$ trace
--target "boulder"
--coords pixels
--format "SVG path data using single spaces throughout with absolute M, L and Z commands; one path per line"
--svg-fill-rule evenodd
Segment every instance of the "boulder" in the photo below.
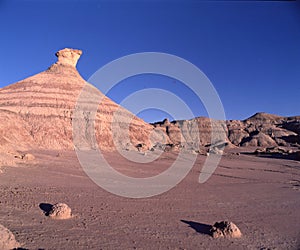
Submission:
M 17 249 L 18 248 L 21 246 L 16 240 L 14 234 L 8 229 L 2 225 L 0 223 L 0 249 L 3 250 Z
M 226 221 L 222 221 L 220 222 L 216 222 L 211 229 L 211 234 L 213 238 L 218 238 L 222 237 L 229 238 L 241 238 L 242 236 L 242 234 L 240 230 L 233 222 Z
M 56 203 L 58 204 L 54 204 L 49 212 L 48 216 L 54 219 L 68 219 L 72 217 L 72 214 L 71 209 L 67 204 L 61 203 Z
M 35 156 L 29 153 L 28 153 L 24 155 L 23 159 L 27 161 L 31 161 L 35 159 Z

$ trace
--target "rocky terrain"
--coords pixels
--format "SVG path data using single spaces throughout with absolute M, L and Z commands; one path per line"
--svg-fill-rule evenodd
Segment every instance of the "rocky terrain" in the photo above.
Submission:
M 242 154 L 251 148 L 232 148 L 224 156 L 212 177 L 204 185 L 198 182 L 199 174 L 207 157 L 199 154 L 193 168 L 183 181 L 169 191 L 157 196 L 141 199 L 120 197 L 110 193 L 95 184 L 84 172 L 73 151 L 50 150 L 32 151 L 38 161 L 37 163 L 23 162 L 16 167 L 3 167 L 0 176 L 0 224 L 11 231 L 15 237 L 10 236 L 14 245 L 17 241 L 23 248 L 31 250 L 47 249 L 221 249 L 243 250 L 262 249 L 297 250 L 300 246 L 300 215 L 298 211 L 300 204 L 299 194 L 300 190 L 300 167 L 298 161 Z M 105 152 L 105 157 L 116 170 L 129 176 L 138 177 L 155 176 L 170 166 L 176 158 L 176 152 L 166 152 L 156 161 L 144 164 L 127 161 L 116 152 Z M 242 238 L 229 238 L 221 236 L 228 232 L 215 230 L 215 222 L 232 221 L 242 232 Z M 72 210 L 72 218 L 60 220 L 45 216 L 45 212 L 49 213 L 56 203 L 66 203 Z M 8 246 L 9 242 L 0 239 L 0 244 Z
M 284 117 L 263 113 L 257 113 L 244 121 L 232 120 L 227 121 L 217 128 L 222 128 L 226 136 L 225 140 L 227 147 L 255 147 L 263 149 L 273 148 L 273 153 L 277 152 L 278 153 L 291 153 L 299 151 L 300 147 L 300 116 L 288 117 Z M 183 131 L 192 123 L 197 123 L 199 130 L 199 137 L 200 146 L 207 147 L 210 145 L 211 141 L 210 135 L 212 130 L 211 121 L 210 119 L 203 117 L 199 117 L 191 120 L 176 121 L 170 122 L 167 119 L 162 122 L 154 123 L 154 127 L 162 129 L 167 135 L 172 147 L 181 143 L 179 138 Z M 188 144 L 195 143 L 195 137 L 191 136 L 186 140 Z
M 56 53 L 58 60 L 45 71 L 4 88 L 0 90 L 0 249 L 35 249 L 299 249 L 300 227 L 299 205 L 300 177 L 300 116 L 285 117 L 264 113 L 258 113 L 245 120 L 218 121 L 203 117 L 186 120 L 171 121 L 167 120 L 149 124 L 140 119 L 105 96 L 81 77 L 76 68 L 76 64 L 82 53 L 80 50 L 64 49 Z M 193 168 L 181 182 L 169 191 L 157 196 L 140 199 L 133 199 L 114 195 L 97 186 L 83 170 L 74 150 L 100 149 L 112 168 L 130 177 L 141 178 L 155 176 L 167 169 L 177 160 L 179 150 L 195 156 Z M 199 174 L 203 173 L 206 160 L 210 154 L 221 155 L 219 166 L 207 182 L 199 184 Z M 120 151 L 134 152 L 143 157 L 156 150 L 161 153 L 158 159 L 145 163 L 135 162 L 124 158 Z M 117 180 L 112 181 L 119 186 Z
M 190 151 L 204 154 L 211 150 L 212 144 L 222 144 L 228 147 L 245 147 L 249 146 L 262 148 L 281 147 L 281 152 L 286 146 L 290 150 L 283 153 L 294 153 L 298 151 L 300 142 L 300 116 L 290 117 L 284 117 L 263 113 L 258 113 L 243 121 L 232 120 L 228 121 L 214 121 L 208 118 L 200 117 L 191 120 L 173 121 L 166 121 L 149 124 L 138 118 L 105 96 L 81 77 L 76 68 L 76 64 L 82 53 L 80 50 L 70 49 L 63 49 L 56 53 L 58 60 L 45 71 L 4 88 L 0 89 L 0 150 L 2 165 L 13 164 L 16 153 L 32 149 L 51 149 L 64 150 L 76 147 L 83 147 L 93 148 L 96 144 L 101 150 L 110 151 L 117 149 L 146 151 L 158 149 L 168 151 L 184 149 Z M 213 130 L 217 136 L 210 138 Z M 79 95 L 83 98 L 78 101 Z M 113 116 L 118 113 L 117 119 Z M 91 112 L 94 107 L 96 112 Z M 112 127 L 116 128 L 113 132 Z

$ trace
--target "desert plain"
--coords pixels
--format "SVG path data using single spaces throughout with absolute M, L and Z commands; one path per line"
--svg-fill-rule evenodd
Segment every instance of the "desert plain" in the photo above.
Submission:
M 82 169 L 73 151 L 33 151 L 40 164 L 24 163 L 16 167 L 2 167 L 1 183 L 0 223 L 11 230 L 24 249 L 299 249 L 300 231 L 299 200 L 300 182 L 299 162 L 291 160 L 260 157 L 229 152 L 223 157 L 216 171 L 206 183 L 198 184 L 198 178 L 205 156 L 199 155 L 193 169 L 182 182 L 168 192 L 150 198 L 136 199 L 120 197 L 106 191 L 92 182 Z M 108 153 L 104 155 L 117 170 L 131 176 L 151 176 L 167 167 L 177 156 L 173 153 L 166 153 L 156 162 L 141 167 L 137 164 L 133 164 L 116 153 Z M 243 235 L 241 239 L 212 238 L 209 232 L 212 223 L 223 220 L 233 221 L 240 229 Z M 53 220 L 46 216 L 41 208 L 41 204 L 52 204 L 63 201 L 72 208 L 73 218 L 66 220 Z
M 152 124 L 148 124 L 115 103 L 82 79 L 75 66 L 82 52 L 78 50 L 65 49 L 56 53 L 59 60 L 43 72 L 16 83 L 0 89 L 0 222 L 0 247 L 7 249 L 122 249 L 300 249 L 300 116 L 284 117 L 259 112 L 246 120 L 215 121 L 200 116 L 191 120 L 171 121 L 166 120 Z M 92 181 L 85 171 L 74 150 L 94 150 L 96 144 L 110 166 L 122 174 L 137 178 L 153 177 L 168 169 L 182 151 L 195 157 L 192 169 L 183 180 L 168 191 L 151 197 L 136 198 L 124 197 L 108 192 Z M 242 236 L 238 238 L 224 237 L 212 238 L 212 226 L 219 221 L 231 221 L 240 229 Z M 218 155 L 221 159 L 211 177 L 203 183 L 199 183 L 199 175 L 204 172 L 204 162 L 210 155 Z M 67 204 L 72 210 L 72 217 L 65 219 L 52 219 L 48 212 L 57 203 Z M 133 152 L 143 158 L 154 152 L 161 152 L 160 158 L 148 163 L 130 161 L 119 153 L 123 152 Z M 111 125 L 116 122 L 118 134 L 116 138 Z M 117 111 L 120 117 L 117 122 L 111 118 Z M 89 111 L 89 107 L 97 107 L 94 113 Z M 101 104 L 94 100 L 101 96 Z M 215 137 L 211 136 L 213 130 Z

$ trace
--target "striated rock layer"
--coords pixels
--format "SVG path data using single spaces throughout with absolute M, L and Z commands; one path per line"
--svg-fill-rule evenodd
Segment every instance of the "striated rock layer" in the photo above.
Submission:
M 96 97 L 103 96 L 101 103 L 98 108 L 95 118 L 96 138 L 101 149 L 110 150 L 114 148 L 114 144 L 111 132 L 113 113 L 117 110 L 125 117 L 130 117 L 130 137 L 133 144 L 142 143 L 149 145 L 148 133 L 152 131 L 153 127 L 142 120 L 134 116 L 129 112 L 118 105 L 87 83 L 79 74 L 75 66 L 81 54 L 80 50 L 65 49 L 56 53 L 59 60 L 45 71 L 21 81 L 6 87 L 0 90 L 0 135 L 1 145 L 15 145 L 19 148 L 69 149 L 74 147 L 72 139 L 72 122 L 75 105 L 78 97 L 84 86 L 88 86 L 88 90 L 97 95 Z M 97 105 L 96 101 L 92 99 L 88 101 L 90 105 Z
M 290 147 L 300 147 L 300 116 L 290 117 L 284 117 L 263 113 L 258 113 L 243 121 L 235 120 L 227 121 L 216 125 L 215 121 L 204 117 L 200 117 L 189 120 L 175 121 L 170 122 L 166 120 L 162 122 L 158 122 L 153 124 L 154 127 L 158 128 L 168 135 L 169 142 L 174 144 L 179 143 L 180 137 L 185 131 L 189 131 L 189 136 L 184 136 L 184 142 L 191 143 L 199 142 L 201 146 L 209 146 L 211 142 L 211 134 L 212 130 L 221 135 L 223 132 L 225 135 L 225 143 L 230 146 L 245 147 L 243 146 L 262 147 L 264 148 L 269 147 L 283 146 Z M 190 127 L 192 123 L 194 127 L 197 125 L 199 134 L 198 135 L 191 133 L 192 129 Z M 221 137 L 215 139 L 216 142 L 221 141 Z
M 142 151 L 159 149 L 166 150 L 173 150 L 184 149 L 195 152 L 213 152 L 208 148 L 214 145 L 214 152 L 218 152 L 217 148 L 225 145 L 233 147 L 237 146 L 270 147 L 282 146 L 291 147 L 299 147 L 300 141 L 300 117 L 284 117 L 263 113 L 258 113 L 243 121 L 232 120 L 228 121 L 215 121 L 208 118 L 201 117 L 190 120 L 172 121 L 166 120 L 152 124 L 148 124 L 114 102 L 105 96 L 81 77 L 76 68 L 76 64 L 82 53 L 80 50 L 70 49 L 63 49 L 56 53 L 58 60 L 45 71 L 8 86 L 0 90 L 0 154 L 3 164 L 10 164 L 10 161 L 4 162 L 3 153 L 13 155 L 16 150 L 22 151 L 30 149 L 74 149 L 74 139 L 77 146 L 84 148 L 94 148 L 98 145 L 101 150 L 113 150 L 117 148 Z M 211 132 L 214 132 L 214 138 L 211 137 Z

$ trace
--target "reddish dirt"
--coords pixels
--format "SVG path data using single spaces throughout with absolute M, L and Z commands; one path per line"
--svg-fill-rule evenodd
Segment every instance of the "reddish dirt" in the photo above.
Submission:
M 154 197 L 142 199 L 133 199 L 116 196 L 104 190 L 91 181 L 84 172 L 73 151 L 33 151 L 32 153 L 36 158 L 37 164 L 24 163 L 16 167 L 4 167 L 0 176 L 0 223 L 11 230 L 24 249 L 296 249 L 300 247 L 300 215 L 298 211 L 300 206 L 300 165 L 297 161 L 281 159 L 261 158 L 250 155 L 234 155 L 229 153 L 223 157 L 215 173 L 205 184 L 199 184 L 198 179 L 205 156 L 199 156 L 193 169 L 181 183 L 168 192 Z M 145 165 L 133 164 L 114 153 L 105 153 L 106 158 L 119 170 L 130 175 L 133 172 L 146 176 L 157 174 L 157 169 L 164 170 L 174 159 L 175 153 L 165 153 L 161 159 L 151 164 Z M 211 225 L 222 220 L 232 221 L 239 227 L 243 235 L 242 239 L 213 239 L 208 233 Z M 73 216 L 70 220 L 53 220 L 45 215 L 40 204 L 54 204 L 59 202 L 67 203 L 72 210 Z

